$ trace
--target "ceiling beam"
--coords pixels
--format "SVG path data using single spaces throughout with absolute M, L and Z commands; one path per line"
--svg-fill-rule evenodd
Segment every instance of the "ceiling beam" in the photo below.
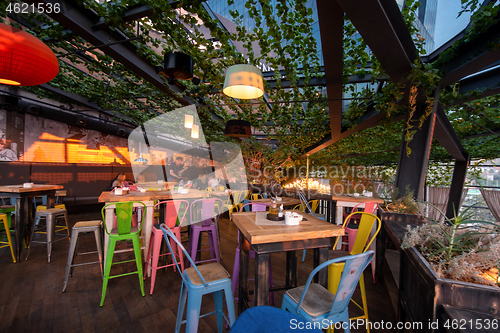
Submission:
M 401 81 L 407 73 L 411 71 L 411 67 L 417 55 L 417 52 L 396 1 L 390 0 L 366 0 L 362 1 L 344 0 L 337 0 L 337 2 L 361 35 L 393 82 L 397 83 Z M 323 30 L 320 25 L 321 34 L 323 34 Z
M 455 160 L 460 161 L 466 161 L 466 153 L 460 139 L 456 133 L 454 129 L 446 115 L 442 106 L 438 104 L 436 111 L 436 121 L 434 133 L 434 137 L 446 150 Z
M 324 62 L 326 87 L 328 99 L 330 129 L 333 137 L 341 134 L 342 112 L 343 71 L 343 36 L 344 14 L 342 10 L 335 1 L 323 0 L 317 0 L 317 5 L 318 17 Z
M 497 22 L 488 28 L 487 32 L 481 34 L 473 40 L 471 41 L 460 44 L 455 52 L 456 56 L 443 67 L 444 75 L 441 81 L 441 87 L 445 87 L 456 82 L 465 77 L 473 74 L 491 66 L 494 63 L 500 61 L 500 50 L 492 50 L 490 45 L 498 45 L 498 41 L 500 40 L 500 20 L 497 21 Z M 496 17 L 500 18 L 500 14 Z
M 65 0 L 25 0 L 26 2 L 38 5 L 38 4 L 57 3 L 61 4 L 61 11 L 58 13 L 52 12 L 47 15 L 89 42 L 94 45 L 99 45 L 122 40 L 127 37 L 120 38 L 106 29 L 97 31 L 91 29 L 95 22 L 89 18 L 81 8 L 76 6 L 72 2 Z M 149 82 L 184 106 L 194 104 L 190 100 L 176 95 L 174 92 L 181 93 L 183 89 L 175 85 L 165 85 L 155 70 L 155 66 L 149 63 L 145 58 L 139 57 L 135 49 L 130 43 L 116 44 L 109 46 L 102 47 L 101 51 L 110 56 L 121 63 L 140 77 Z

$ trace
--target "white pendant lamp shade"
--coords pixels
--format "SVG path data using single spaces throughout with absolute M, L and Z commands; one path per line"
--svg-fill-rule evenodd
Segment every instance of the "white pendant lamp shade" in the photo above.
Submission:
M 193 123 L 191 131 L 191 138 L 199 138 L 199 125 L 194 125 Z
M 192 128 L 193 124 L 193 115 L 185 115 L 185 125 L 184 123 L 185 128 Z
M 244 64 L 230 66 L 226 73 L 223 91 L 224 94 L 230 97 L 241 99 L 254 99 L 262 96 L 264 92 L 262 73 L 258 68 L 252 65 Z

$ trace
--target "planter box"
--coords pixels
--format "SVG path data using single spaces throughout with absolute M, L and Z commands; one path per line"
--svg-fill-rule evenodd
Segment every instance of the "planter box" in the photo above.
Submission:
M 380 208 L 378 210 L 380 219 L 383 221 L 395 222 L 404 224 L 406 229 L 406 224 L 415 225 L 420 225 L 424 223 L 426 218 L 421 215 L 408 213 L 403 213 L 386 211 Z
M 399 321 L 409 320 L 422 324 L 421 329 L 417 329 L 418 332 L 444 332 L 444 321 L 440 319 L 437 328 L 428 325 L 442 317 L 443 305 L 474 311 L 496 316 L 500 315 L 500 289 L 490 286 L 447 279 L 437 278 L 436 273 L 416 248 L 405 249 L 401 258 L 400 283 Z M 405 319 L 405 314 L 410 317 Z

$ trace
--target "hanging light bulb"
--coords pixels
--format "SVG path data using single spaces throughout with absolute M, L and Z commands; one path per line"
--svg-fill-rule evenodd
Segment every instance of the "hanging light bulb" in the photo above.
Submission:
M 193 124 L 193 119 L 194 119 L 193 115 L 185 115 L 185 122 L 184 124 L 185 128 L 192 128 Z
M 199 125 L 194 125 L 193 123 L 191 133 L 191 138 L 199 138 Z

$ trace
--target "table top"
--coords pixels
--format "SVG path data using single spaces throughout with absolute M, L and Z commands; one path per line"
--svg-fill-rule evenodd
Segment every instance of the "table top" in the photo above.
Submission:
M 200 190 L 190 189 L 188 194 L 182 194 L 172 191 L 172 192 L 168 190 L 164 191 L 149 191 L 145 192 L 133 191 L 129 192 L 128 194 L 116 195 L 112 192 L 108 191 L 102 192 L 99 197 L 98 201 L 108 203 L 112 202 L 135 201 L 148 201 L 158 199 L 180 199 L 178 200 L 187 199 L 201 199 L 207 197 L 208 193 Z
M 379 197 L 375 196 L 369 197 L 361 195 L 359 197 L 355 197 L 351 195 L 337 195 L 333 194 L 332 196 L 332 200 L 338 201 L 353 202 L 361 203 L 368 202 L 372 202 L 374 201 L 380 204 L 384 203 L 384 200 Z
M 25 193 L 38 192 L 63 189 L 63 185 L 50 185 L 34 184 L 33 187 L 27 187 L 25 188 L 22 184 L 20 185 L 10 185 L 0 186 L 0 192 L 7 193 Z
M 285 206 L 296 205 L 301 203 L 300 199 L 293 198 L 287 197 L 280 197 L 283 199 L 280 201 L 276 201 L 276 202 L 278 206 L 282 204 Z M 251 200 L 252 203 L 259 203 L 272 204 L 272 199 L 270 198 L 263 198 L 265 199 L 261 199 Z
M 248 241 L 252 244 L 259 244 L 281 242 L 294 241 L 341 236 L 344 235 L 344 231 L 341 227 L 322 220 L 300 211 L 296 211 L 304 217 L 307 221 L 301 221 L 299 225 L 295 226 L 281 225 L 255 225 L 256 212 L 247 212 L 233 213 L 232 216 L 233 221 Z

